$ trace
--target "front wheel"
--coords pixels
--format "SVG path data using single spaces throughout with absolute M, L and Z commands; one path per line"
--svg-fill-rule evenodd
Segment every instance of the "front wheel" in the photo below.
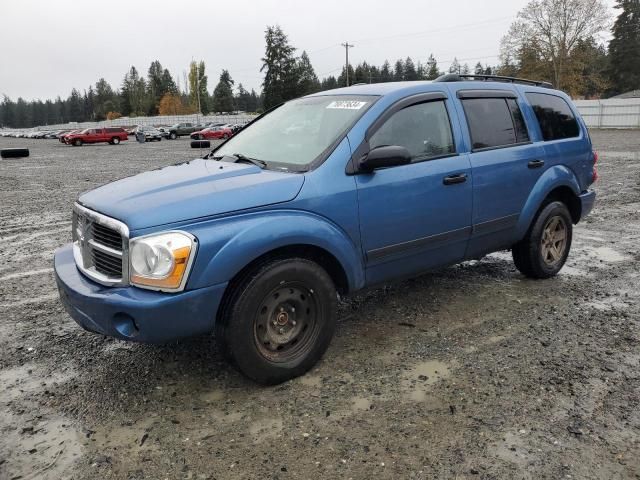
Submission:
M 327 349 L 335 328 L 337 312 L 337 294 L 333 281 L 324 269 L 314 262 L 300 258 L 276 259 L 266 262 L 247 273 L 233 286 L 216 326 L 216 336 L 218 343 L 229 358 L 243 374 L 261 384 L 277 384 L 303 374 L 315 365 Z
M 556 200 L 546 205 L 539 213 L 524 239 L 514 246 L 512 250 L 514 262 L 519 271 L 530 278 L 545 279 L 556 275 L 561 270 L 565 263 L 569 253 L 572 241 L 572 233 L 573 225 L 571 215 L 565 204 Z
M 76 139 L 73 141 L 73 145 L 76 146 L 81 146 L 83 143 L 84 142 L 80 139 Z
M 169 134 L 169 138 L 172 140 L 174 140 L 178 137 L 177 136 L 176 132 L 172 132 Z

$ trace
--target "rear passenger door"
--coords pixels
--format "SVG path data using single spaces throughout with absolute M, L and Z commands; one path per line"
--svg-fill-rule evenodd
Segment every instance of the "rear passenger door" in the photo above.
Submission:
M 473 258 L 498 249 L 509 247 L 515 240 L 517 222 L 528 196 L 545 168 L 544 151 L 540 144 L 533 144 L 522 113 L 521 101 L 516 93 L 510 90 L 460 90 L 457 95 L 466 119 L 470 147 L 470 160 L 473 173 L 473 229 L 466 257 Z

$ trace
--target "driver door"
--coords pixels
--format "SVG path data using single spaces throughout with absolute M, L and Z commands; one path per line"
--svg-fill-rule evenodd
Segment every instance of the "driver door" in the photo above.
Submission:
M 357 155 L 382 145 L 399 145 L 408 148 L 413 163 L 356 175 L 362 245 L 366 260 L 367 284 L 374 284 L 395 278 L 412 275 L 439 266 L 462 261 L 470 237 L 472 212 L 472 174 L 468 154 L 457 155 L 447 103 L 442 94 L 437 100 L 419 101 L 424 95 L 416 97 L 416 102 L 402 101 L 385 114 L 386 118 L 377 121 L 365 137 L 365 144 L 358 149 Z

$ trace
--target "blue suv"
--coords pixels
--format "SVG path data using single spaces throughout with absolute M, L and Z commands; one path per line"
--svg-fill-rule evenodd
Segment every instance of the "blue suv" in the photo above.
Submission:
M 339 295 L 510 248 L 516 267 L 527 277 L 542 279 L 558 274 L 568 257 L 572 239 L 572 227 L 591 211 L 596 195 L 590 188 L 596 178 L 596 160 L 586 126 L 567 95 L 541 83 L 501 77 L 465 77 L 448 75 L 433 82 L 409 82 L 351 86 L 290 101 L 269 111 L 205 157 L 116 181 L 81 195 L 73 209 L 73 242 L 55 253 L 55 271 L 61 298 L 71 316 L 86 330 L 126 340 L 161 343 L 213 331 L 222 350 L 245 375 L 265 385 L 281 382 L 308 371 L 327 349 L 335 327 Z

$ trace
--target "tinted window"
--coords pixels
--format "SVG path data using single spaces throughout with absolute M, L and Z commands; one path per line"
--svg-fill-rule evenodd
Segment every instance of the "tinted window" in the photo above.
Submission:
M 565 100 L 559 97 L 552 95 L 536 93 L 527 93 L 526 95 L 534 111 L 540 126 L 544 140 L 548 141 L 575 137 L 579 136 L 579 126 L 569 106 Z
M 515 129 L 517 143 L 527 142 L 530 140 L 526 125 L 523 118 L 521 111 L 515 99 L 507 99 L 507 103 L 511 112 L 512 117 Z
M 398 145 L 406 147 L 409 151 L 413 160 L 423 160 L 444 155 L 455 153 L 455 148 L 449 118 L 444 102 L 436 101 L 409 106 L 395 113 L 372 137 L 369 142 L 370 148 L 386 145 Z
M 471 136 L 473 149 L 479 149 L 497 147 L 509 145 L 517 143 L 515 129 L 510 110 L 505 98 L 480 98 L 478 99 L 467 99 L 462 101 L 469 127 Z

